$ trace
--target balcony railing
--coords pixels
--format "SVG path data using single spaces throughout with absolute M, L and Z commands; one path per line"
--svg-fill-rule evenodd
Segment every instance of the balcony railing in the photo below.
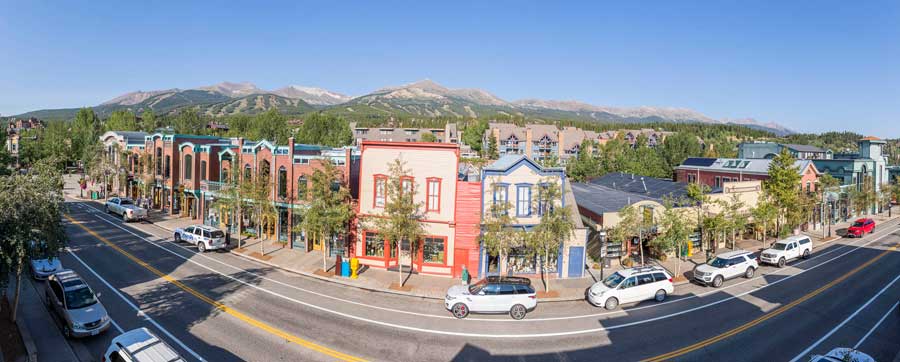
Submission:
M 201 182 L 201 190 L 204 191 L 214 192 L 218 192 L 226 187 L 226 185 L 224 182 L 212 181 L 205 181 Z

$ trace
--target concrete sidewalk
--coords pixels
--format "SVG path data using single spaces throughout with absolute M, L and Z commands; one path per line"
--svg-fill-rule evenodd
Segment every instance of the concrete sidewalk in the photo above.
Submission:
M 24 322 L 20 328 L 27 328 L 31 341 L 37 349 L 37 362 L 75 362 L 80 361 L 75 352 L 67 341 L 43 302 L 44 295 L 38 293 L 43 290 L 42 286 L 30 279 L 26 272 L 22 277 L 22 284 L 18 310 L 18 320 Z M 8 290 L 8 295 L 11 301 L 15 292 L 15 279 L 11 278 Z M 25 332 L 22 337 L 25 339 Z

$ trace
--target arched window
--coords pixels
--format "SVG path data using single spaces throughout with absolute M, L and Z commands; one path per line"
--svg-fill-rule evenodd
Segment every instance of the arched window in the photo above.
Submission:
M 202 181 L 206 181 L 207 179 L 207 163 L 205 160 L 201 160 L 200 167 L 200 180 Z
M 308 187 L 307 182 L 307 178 L 303 175 L 298 178 L 297 185 L 297 198 L 301 200 L 306 199 L 307 189 Z
M 246 164 L 244 168 L 244 181 L 251 181 L 252 179 L 252 170 L 250 165 L 248 164 Z
M 263 160 L 259 163 L 258 170 L 258 174 L 265 180 L 270 180 L 270 164 L 268 160 Z
M 189 154 L 184 156 L 184 172 L 184 179 L 189 181 L 192 177 L 193 164 L 192 155 Z
M 278 176 L 278 196 L 281 198 L 287 198 L 287 173 L 285 167 L 279 167 Z

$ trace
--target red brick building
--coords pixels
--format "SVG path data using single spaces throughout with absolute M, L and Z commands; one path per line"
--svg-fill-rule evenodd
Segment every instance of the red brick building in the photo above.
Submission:
M 768 171 L 772 159 L 736 159 L 714 158 L 688 158 L 680 165 L 675 168 L 675 180 L 684 183 L 698 182 L 713 189 L 720 189 L 726 182 L 760 180 L 761 182 L 769 178 Z M 801 176 L 800 189 L 809 192 L 815 192 L 819 172 L 811 160 L 796 160 L 795 167 Z

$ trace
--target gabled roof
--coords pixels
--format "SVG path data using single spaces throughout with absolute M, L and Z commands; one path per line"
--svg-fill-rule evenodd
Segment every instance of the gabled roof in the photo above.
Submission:
M 517 155 L 510 154 L 500 157 L 498 160 L 484 168 L 485 173 L 490 173 L 505 172 L 524 164 L 540 173 L 556 172 L 563 173 L 565 169 L 558 167 L 544 167 L 530 158 L 524 155 Z

